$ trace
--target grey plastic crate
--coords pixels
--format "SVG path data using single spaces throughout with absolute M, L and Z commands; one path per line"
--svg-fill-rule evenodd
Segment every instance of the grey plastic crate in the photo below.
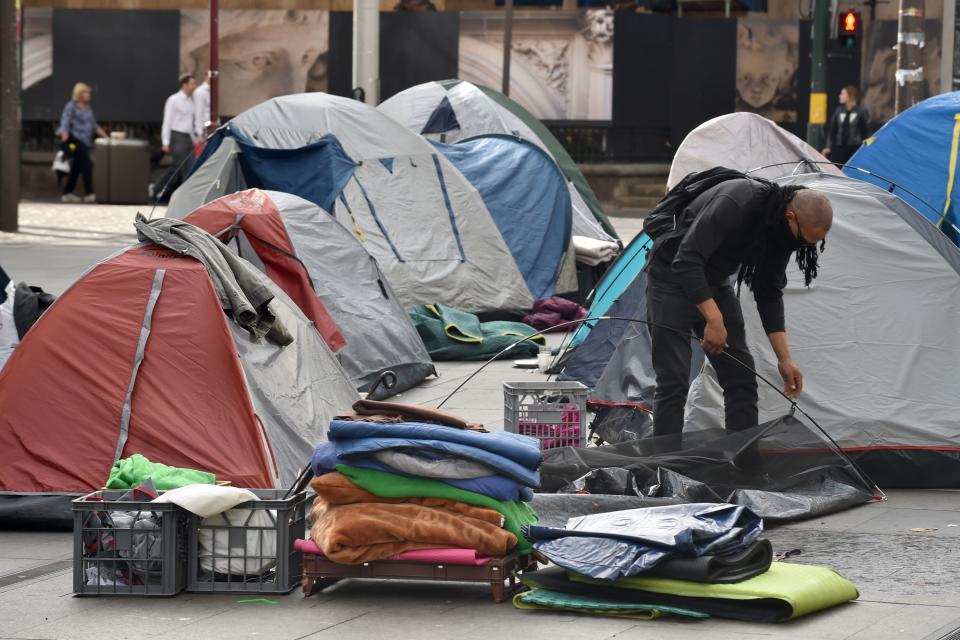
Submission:
M 539 440 L 542 449 L 546 449 L 566 446 L 583 447 L 588 395 L 588 388 L 578 382 L 516 382 L 504 384 L 504 431 L 535 437 Z
M 173 504 L 119 500 L 127 491 L 101 490 L 73 500 L 74 530 L 74 561 L 73 590 L 76 595 L 89 596 L 172 596 L 182 591 L 186 584 L 187 540 L 187 513 Z
M 260 500 L 242 503 L 226 514 L 205 519 L 190 513 L 188 545 L 189 553 L 187 590 L 191 592 L 208 592 L 287 593 L 301 585 L 303 562 L 302 554 L 294 548 L 295 541 L 305 535 L 306 494 L 301 492 L 285 498 L 286 491 L 253 489 Z

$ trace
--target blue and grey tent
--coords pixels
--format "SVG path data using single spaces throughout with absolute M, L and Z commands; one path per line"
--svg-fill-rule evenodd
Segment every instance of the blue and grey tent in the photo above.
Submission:
M 784 293 L 788 335 L 793 356 L 804 372 L 805 382 L 801 404 L 881 487 L 960 487 L 960 400 L 955 387 L 960 373 L 960 329 L 954 319 L 960 314 L 960 250 L 926 218 L 896 196 L 876 186 L 843 176 L 815 173 L 778 179 L 781 184 L 797 184 L 821 191 L 832 200 L 835 217 L 820 264 L 820 275 L 808 289 L 795 265 L 787 269 L 788 283 Z M 642 325 L 611 329 L 621 321 L 608 320 L 607 337 L 596 327 L 567 363 L 564 376 L 592 384 L 591 399 L 610 407 L 652 406 L 655 378 L 650 361 L 649 336 Z M 723 426 L 722 394 L 710 365 L 705 365 L 693 384 L 688 401 L 686 431 Z M 745 293 L 742 307 L 747 334 L 760 373 L 771 381 L 779 380 L 775 358 L 749 294 Z M 610 430 L 642 435 L 649 432 L 649 413 L 608 411 L 597 426 L 611 437 Z M 643 319 L 644 286 L 638 269 L 635 278 L 610 308 L 609 314 Z M 782 416 L 789 405 L 772 389 L 760 382 L 760 422 Z M 611 357 L 582 366 L 601 349 L 608 349 Z
M 427 141 L 369 105 L 316 92 L 273 98 L 237 116 L 212 136 L 188 180 L 174 193 L 166 215 L 181 218 L 201 205 L 226 194 L 253 187 L 295 194 L 330 212 L 340 224 L 350 230 L 377 261 L 405 308 L 424 303 L 439 303 L 473 312 L 530 309 L 535 297 L 480 194 L 454 165 Z
M 845 173 L 853 178 L 871 183 L 890 191 L 900 197 L 922 214 L 956 242 L 960 241 L 956 228 L 960 221 L 960 187 L 956 180 L 958 153 L 960 142 L 960 91 L 932 97 L 908 109 L 891 120 L 863 144 L 849 161 Z

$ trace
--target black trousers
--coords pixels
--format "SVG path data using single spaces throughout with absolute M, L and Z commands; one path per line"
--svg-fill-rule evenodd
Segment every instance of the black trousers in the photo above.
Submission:
M 684 409 L 689 388 L 692 346 L 689 336 L 693 331 L 700 337 L 706 324 L 697 308 L 678 287 L 648 279 L 647 290 L 647 320 L 651 323 L 652 362 L 656 375 L 656 388 L 654 398 L 654 436 L 675 436 L 670 444 L 679 448 L 684 416 Z M 758 424 L 758 396 L 756 379 L 753 374 L 723 354 L 706 354 L 714 368 L 724 394 L 726 429 L 737 430 L 753 427 Z M 728 334 L 726 351 L 753 369 L 754 361 L 747 346 L 742 310 L 732 286 L 713 288 L 713 296 L 721 311 Z M 665 329 L 662 325 L 676 330 Z
M 90 147 L 76 140 L 71 141 L 75 146 L 71 161 L 70 169 L 63 193 L 68 194 L 73 193 L 76 187 L 78 177 L 82 177 L 86 196 L 87 195 L 94 193 L 93 187 L 92 170 L 92 164 L 90 156 Z
M 194 150 L 193 142 L 190 135 L 177 131 L 172 131 L 170 142 L 171 167 L 163 178 L 160 184 L 162 189 L 166 185 L 165 193 L 167 197 L 182 183 L 192 167 Z

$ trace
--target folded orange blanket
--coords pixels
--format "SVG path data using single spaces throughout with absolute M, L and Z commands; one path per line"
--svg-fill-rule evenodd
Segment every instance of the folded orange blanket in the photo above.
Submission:
M 502 515 L 493 509 L 437 498 L 406 498 L 402 499 L 380 498 L 356 486 L 338 472 L 316 477 L 311 484 L 318 496 L 313 505 L 311 536 L 326 556 L 336 562 L 353 564 L 382 559 L 404 551 L 442 547 L 457 547 L 475 549 L 483 555 L 505 555 L 517 544 L 516 535 L 501 528 Z

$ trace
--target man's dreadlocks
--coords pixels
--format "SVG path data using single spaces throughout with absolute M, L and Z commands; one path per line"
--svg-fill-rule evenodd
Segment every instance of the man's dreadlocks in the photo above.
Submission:
M 787 206 L 797 192 L 805 187 L 793 185 L 783 187 L 765 180 L 757 180 L 765 184 L 762 188 L 766 191 L 762 219 L 756 228 L 747 259 L 741 264 L 737 279 L 737 290 L 739 295 L 741 285 L 745 282 L 752 291 L 757 272 L 762 272 L 767 256 L 769 243 L 786 243 L 795 242 L 784 214 Z M 807 288 L 818 275 L 818 263 L 819 253 L 825 249 L 825 240 L 821 240 L 819 246 L 797 246 L 796 251 L 796 262 L 804 277 Z

